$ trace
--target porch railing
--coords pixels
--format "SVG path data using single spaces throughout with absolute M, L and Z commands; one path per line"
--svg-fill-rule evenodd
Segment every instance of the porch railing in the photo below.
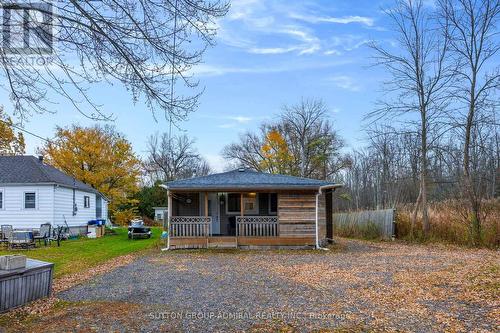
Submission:
M 212 217 L 190 216 L 174 216 L 170 218 L 170 237 L 207 237 L 211 236 L 212 232 L 211 227 Z
M 278 237 L 278 216 L 236 216 L 237 231 L 237 235 L 245 237 Z

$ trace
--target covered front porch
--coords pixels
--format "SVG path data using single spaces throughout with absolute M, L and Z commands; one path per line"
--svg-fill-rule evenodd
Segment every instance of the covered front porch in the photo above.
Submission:
M 271 174 L 241 168 L 232 171 L 200 177 L 169 182 L 164 186 L 168 192 L 168 213 L 165 227 L 168 232 L 167 248 L 232 247 L 271 247 L 290 246 L 305 247 L 314 246 L 319 247 L 329 236 L 328 221 L 331 216 L 332 191 L 340 185 L 324 181 L 283 175 Z
M 260 236 L 275 237 L 279 236 L 277 206 L 277 193 L 261 192 L 173 192 L 168 196 L 171 202 L 170 219 L 170 229 L 172 237 L 236 236 Z
M 316 205 L 314 193 L 244 192 L 181 192 L 169 191 L 169 212 L 167 221 L 170 237 L 170 246 L 174 248 L 190 248 L 197 247 L 204 248 L 217 247 L 288 246 L 315 246 L 315 213 Z

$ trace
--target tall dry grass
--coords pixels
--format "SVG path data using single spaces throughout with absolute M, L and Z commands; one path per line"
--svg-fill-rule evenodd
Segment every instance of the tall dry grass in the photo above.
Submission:
M 417 218 L 417 223 L 413 238 L 410 237 L 411 223 L 411 215 L 413 207 L 409 205 L 398 207 L 396 218 L 396 228 L 397 238 L 412 241 L 422 242 L 431 241 L 445 242 L 467 246 L 472 244 L 471 235 L 471 227 L 468 221 L 467 211 L 465 202 L 455 200 L 446 201 L 429 204 L 429 215 L 431 223 L 431 229 L 429 235 L 424 236 L 422 232 L 422 216 L 420 212 Z M 487 247 L 496 248 L 500 247 L 500 199 L 484 201 L 481 219 L 482 232 L 481 233 L 482 245 Z

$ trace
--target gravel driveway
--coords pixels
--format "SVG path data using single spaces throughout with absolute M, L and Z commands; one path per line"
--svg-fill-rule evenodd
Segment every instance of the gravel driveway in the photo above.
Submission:
M 82 308 L 101 304 L 104 312 L 116 307 L 126 307 L 120 313 L 101 315 L 94 324 L 97 329 L 119 331 L 178 331 L 202 332 L 213 331 L 300 331 L 345 329 L 350 331 L 371 330 L 394 330 L 428 332 L 445 329 L 455 331 L 494 331 L 499 324 L 498 282 L 499 255 L 496 251 L 364 242 L 343 240 L 330 251 L 181 251 L 157 254 L 141 258 L 132 263 L 61 293 L 57 297 L 70 302 L 74 308 L 63 315 L 84 317 Z

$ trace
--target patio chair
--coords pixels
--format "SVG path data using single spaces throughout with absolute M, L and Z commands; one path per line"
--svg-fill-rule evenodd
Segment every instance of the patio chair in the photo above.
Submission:
M 8 244 L 9 248 L 13 249 L 14 248 L 21 248 L 30 249 L 31 247 L 35 247 L 35 241 L 33 235 L 33 231 L 27 230 L 15 230 L 17 231 L 13 231 L 9 239 Z
M 0 240 L 1 243 L 5 243 L 8 244 L 12 234 L 13 230 L 13 226 L 11 225 L 1 225 L 1 232 L 2 236 Z
M 40 245 L 42 240 L 44 241 L 44 245 L 47 246 L 48 242 L 50 242 L 51 238 L 51 231 L 52 227 L 50 223 L 40 224 L 39 234 L 36 236 L 34 236 L 34 241 L 38 240 L 38 242 Z

